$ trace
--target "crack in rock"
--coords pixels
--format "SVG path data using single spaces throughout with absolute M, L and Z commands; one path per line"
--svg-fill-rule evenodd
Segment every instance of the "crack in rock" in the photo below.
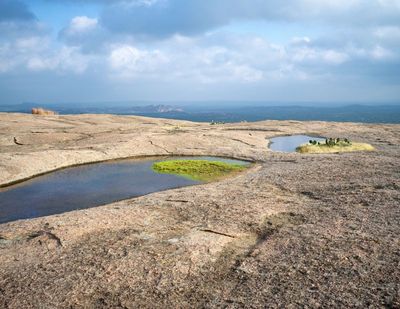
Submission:
M 25 145 L 22 143 L 18 142 L 17 138 L 15 137 L 14 136 L 13 140 L 16 145 Z
M 239 139 L 233 138 L 231 138 L 231 140 L 239 142 L 252 147 L 256 147 L 256 145 L 245 142 Z
M 165 148 L 156 144 L 151 140 L 149 140 L 149 143 L 153 146 L 157 147 L 163 150 L 169 154 L 173 154 L 173 152 L 171 152 Z
M 229 234 L 228 234 L 216 231 L 209 229 L 200 229 L 199 231 L 210 233 L 211 233 L 227 237 L 231 238 L 235 238 L 237 237 Z
M 62 247 L 63 246 L 60 238 L 58 237 L 53 233 L 48 231 L 40 230 L 41 231 L 34 232 L 30 234 L 29 234 L 27 239 L 28 241 L 36 238 L 42 236 L 47 236 L 49 239 L 54 240 L 56 241 L 57 245 Z

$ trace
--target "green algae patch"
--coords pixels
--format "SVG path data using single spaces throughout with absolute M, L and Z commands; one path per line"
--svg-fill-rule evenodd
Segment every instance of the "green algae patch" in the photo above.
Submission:
M 169 161 L 165 161 L 154 163 L 152 167 L 155 172 L 166 174 L 170 174 L 182 176 L 193 180 L 206 182 L 213 181 L 223 178 L 234 173 L 237 173 L 246 169 L 246 166 L 242 165 L 228 163 L 219 161 L 197 160 L 173 160 Z
M 296 151 L 300 153 L 318 154 L 319 153 L 335 153 L 344 152 L 367 151 L 373 151 L 376 149 L 372 145 L 365 143 L 358 143 L 352 142 L 350 143 L 340 142 L 333 145 L 329 145 L 325 143 L 315 144 L 308 144 L 302 145 L 296 148 Z

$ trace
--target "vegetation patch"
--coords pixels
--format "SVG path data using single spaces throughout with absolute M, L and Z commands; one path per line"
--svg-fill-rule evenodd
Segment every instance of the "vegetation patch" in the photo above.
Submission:
M 153 170 L 159 173 L 178 175 L 194 180 L 207 182 L 217 180 L 233 173 L 236 173 L 244 170 L 246 166 L 218 161 L 196 160 L 173 160 L 169 161 L 165 161 L 159 162 L 153 164 Z
M 300 153 L 332 153 L 342 152 L 365 151 L 373 151 L 376 149 L 372 145 L 365 143 L 358 143 L 352 142 L 346 138 L 342 139 L 338 138 L 330 138 L 325 140 L 325 142 L 318 142 L 314 140 L 310 140 L 308 144 L 302 145 L 296 148 L 296 151 Z
M 210 124 L 211 125 L 222 125 L 226 123 L 221 121 L 216 121 L 212 120 Z

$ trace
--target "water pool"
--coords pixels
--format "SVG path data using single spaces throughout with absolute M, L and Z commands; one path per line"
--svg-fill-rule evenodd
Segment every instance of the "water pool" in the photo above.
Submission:
M 37 177 L 19 184 L 0 189 L 0 223 L 10 222 L 15 220 L 33 218 L 62 213 L 74 210 L 90 208 L 122 200 L 164 190 L 199 184 L 201 182 L 174 175 L 157 173 L 152 170 L 153 163 L 170 159 L 184 159 L 213 160 L 239 164 L 248 164 L 248 162 L 214 157 L 159 157 L 155 158 L 121 160 L 90 164 L 68 168 Z
M 307 143 L 311 140 L 315 140 L 319 142 L 325 141 L 325 138 L 311 136 L 303 135 L 293 135 L 291 136 L 283 136 L 272 138 L 270 139 L 270 143 L 269 147 L 272 151 L 285 152 L 296 152 L 296 148 L 301 145 Z

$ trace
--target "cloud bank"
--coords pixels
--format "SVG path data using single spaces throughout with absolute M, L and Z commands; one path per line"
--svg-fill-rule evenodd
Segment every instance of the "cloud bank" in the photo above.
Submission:
M 90 3 L 98 8 L 95 16 L 73 15 L 60 31 L 55 32 L 54 25 L 38 18 L 32 2 L 13 0 L 0 0 L 0 98 L 3 103 L 38 100 L 48 101 L 115 100 L 202 100 L 213 99 L 301 101 L 394 101 L 399 99 L 400 83 L 400 0 L 338 0 L 334 1 L 300 0 L 277 1 L 253 0 L 146 0 L 103 1 L 97 0 L 47 1 L 46 6 Z M 51 89 L 45 84 L 53 80 Z M 37 85 L 33 89 L 32 80 Z
M 344 26 L 363 27 L 366 23 L 385 24 L 398 21 L 400 10 L 399 1 L 393 0 L 346 0 L 325 1 L 313 0 L 289 0 L 285 1 L 273 0 L 193 0 L 189 1 L 183 0 L 156 0 L 152 1 L 116 1 L 104 9 L 100 20 L 104 26 L 112 31 L 141 35 L 159 37 L 166 37 L 174 34 L 191 35 L 199 34 L 236 21 L 261 20 L 272 21 L 301 22 L 309 23 L 322 22 L 338 27 Z

